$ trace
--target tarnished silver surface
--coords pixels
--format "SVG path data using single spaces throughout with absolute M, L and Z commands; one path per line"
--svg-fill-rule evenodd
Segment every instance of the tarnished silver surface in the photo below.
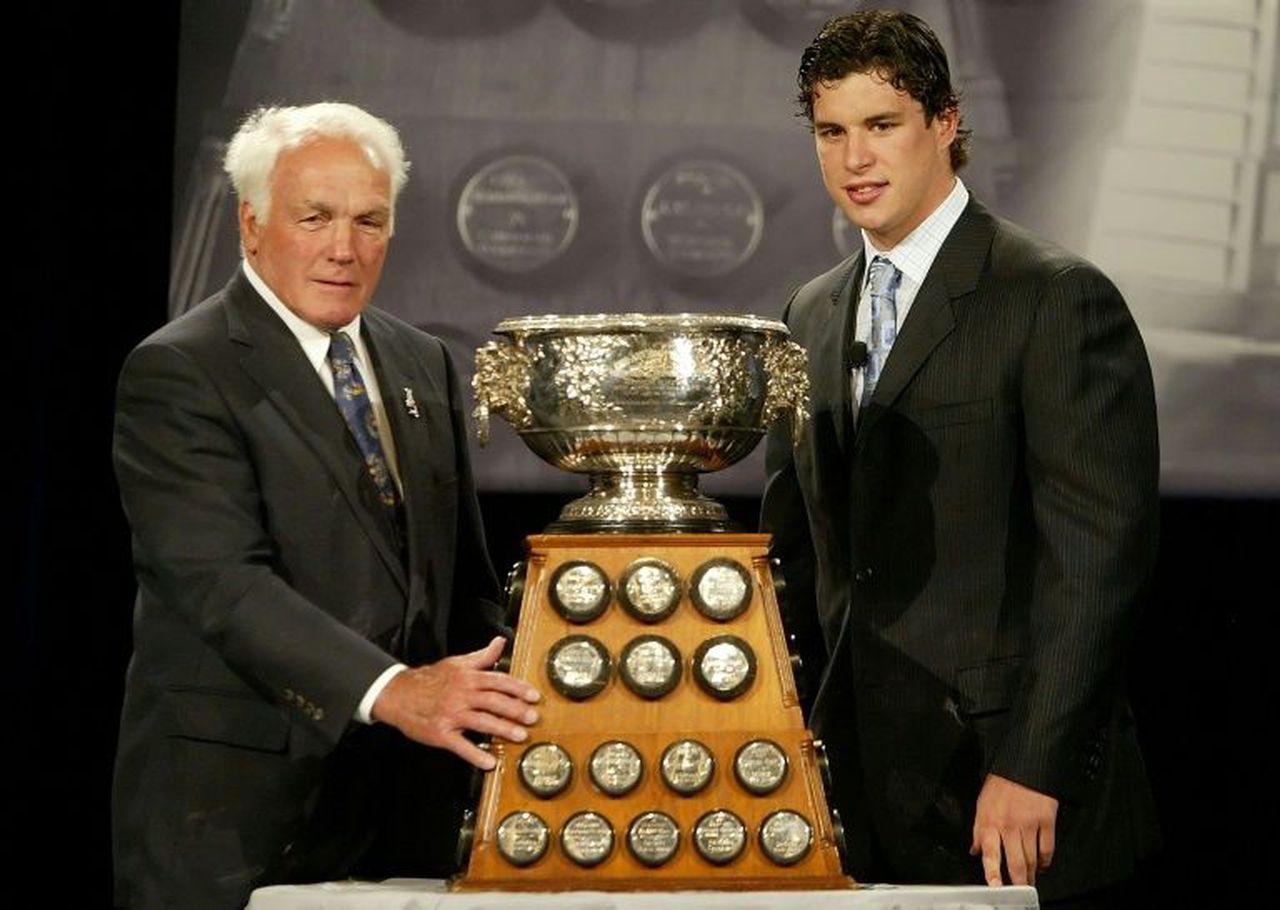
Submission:
M 699 854 L 708 861 L 717 865 L 727 864 L 737 857 L 745 847 L 747 836 L 746 826 L 735 813 L 725 809 L 717 809 L 707 813 L 700 818 L 695 825 L 693 835 L 694 844 Z
M 678 571 L 667 562 L 653 557 L 643 557 L 632 562 L 623 571 L 619 584 L 619 598 L 624 608 L 635 618 L 647 623 L 655 623 L 664 619 L 674 611 L 682 597 L 683 587 Z
M 537 861 L 545 853 L 549 838 L 549 830 L 544 820 L 534 813 L 526 811 L 517 811 L 506 816 L 499 824 L 496 831 L 496 840 L 498 849 L 502 856 L 514 865 L 525 866 Z
M 695 680 L 709 694 L 721 700 L 730 700 L 744 693 L 752 684 L 756 671 L 756 662 L 753 649 L 744 639 L 733 635 L 722 635 L 705 640 L 695 652 L 693 658 L 693 668 Z
M 589 811 L 582 811 L 571 816 L 563 825 L 560 838 L 562 849 L 568 857 L 580 866 L 589 867 L 599 864 L 612 852 L 615 836 L 611 824 L 600 814 Z
M 663 779 L 671 789 L 685 796 L 699 792 L 709 784 L 714 773 L 715 761 L 713 754 L 704 744 L 692 739 L 683 739 L 671 744 L 664 750 L 659 763 Z
M 735 776 L 743 788 L 756 795 L 765 795 L 774 791 L 781 785 L 787 773 L 789 764 L 785 751 L 776 743 L 771 740 L 757 739 L 744 744 L 735 755 L 734 764 Z
M 679 682 L 682 670 L 681 655 L 675 644 L 662 636 L 644 635 L 633 639 L 624 646 L 619 659 L 619 672 L 628 688 L 647 700 L 659 698 L 670 692 Z
M 722 469 L 740 460 L 756 445 L 770 423 L 789 416 L 796 440 L 807 420 L 807 356 L 781 322 L 752 316 L 704 314 L 604 314 L 587 316 L 534 316 L 502 321 L 494 332 L 505 337 L 477 350 L 474 384 L 479 437 L 487 442 L 489 415 L 503 416 L 535 453 L 558 468 L 590 475 L 590 492 L 563 509 L 557 529 L 618 530 L 655 528 L 693 530 L 724 528 L 729 520 L 723 507 L 697 492 L 697 474 Z
M 813 840 L 813 830 L 808 821 L 799 813 L 789 810 L 779 810 L 766 817 L 762 823 L 759 834 L 760 847 L 772 861 L 780 865 L 791 865 L 802 859 L 810 850 Z
M 728 558 L 716 558 L 703 564 L 696 569 L 691 579 L 690 590 L 691 599 L 697 609 L 709 618 L 724 622 L 736 618 L 744 612 L 751 599 L 752 587 L 751 577 L 746 568 L 736 561 Z
M 639 752 L 629 743 L 615 740 L 603 743 L 594 750 L 589 761 L 589 767 L 591 778 L 602 791 L 611 796 L 617 797 L 622 796 L 634 789 L 640 781 L 643 771 L 643 760 Z
M 519 776 L 524 785 L 537 796 L 547 798 L 557 795 L 566 789 L 572 776 L 573 765 L 569 755 L 562 747 L 550 742 L 533 744 L 523 754 L 518 765 Z
M 561 565 L 553 574 L 549 590 L 549 598 L 553 606 L 561 616 L 574 623 L 585 623 L 597 618 L 606 608 L 612 593 L 612 588 L 608 578 L 600 567 L 587 561 L 576 560 Z
M 548 654 L 547 669 L 551 683 L 562 695 L 575 700 L 583 700 L 596 694 L 604 688 L 607 683 L 612 667 L 612 662 L 606 647 L 596 639 L 585 635 L 564 637 L 552 647 Z
M 654 867 L 661 866 L 672 858 L 679 847 L 680 829 L 675 819 L 665 813 L 656 810 L 643 813 L 635 818 L 630 825 L 627 832 L 628 847 L 637 860 L 647 866 Z

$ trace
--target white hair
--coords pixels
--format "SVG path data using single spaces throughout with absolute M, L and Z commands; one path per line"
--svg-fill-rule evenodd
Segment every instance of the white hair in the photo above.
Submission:
M 396 198 L 407 180 L 409 166 L 398 132 L 391 124 L 353 105 L 339 102 L 322 102 L 303 106 L 290 107 L 276 106 L 258 108 L 247 116 L 229 143 L 223 165 L 240 200 L 249 204 L 257 220 L 265 223 L 269 215 L 272 173 L 280 153 L 323 137 L 349 139 L 361 147 L 373 165 L 389 175 L 391 186 L 390 226 L 394 228 L 394 211 Z

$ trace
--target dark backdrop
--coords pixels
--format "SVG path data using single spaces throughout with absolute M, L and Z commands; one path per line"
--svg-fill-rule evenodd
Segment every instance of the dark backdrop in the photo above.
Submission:
M 18 79 L 18 114 L 30 113 L 10 134 L 10 181 L 23 253 L 9 268 L 22 277 L 7 306 L 19 319 L 7 342 L 24 354 L 8 372 L 7 412 L 19 418 L 6 435 L 21 451 L 10 464 L 17 535 L 16 604 L 9 612 L 17 661 L 10 662 L 10 764 L 9 826 L 20 846 L 8 865 L 11 893 L 21 894 L 27 877 L 42 877 L 64 906 L 107 907 L 110 893 L 109 786 L 133 595 L 128 539 L 108 458 L 114 378 L 129 347 L 165 320 L 173 174 L 177 40 L 181 25 L 175 5 L 142 13 L 119 5 L 85 5 L 70 13 L 46 3 L 27 34 L 37 52 Z M 1275 567 L 1280 513 L 1274 500 L 1166 498 L 1161 553 L 1154 589 L 1135 648 L 1130 684 L 1165 826 L 1167 849 L 1152 869 L 1152 885 L 1172 907 L 1224 889 L 1244 893 L 1272 877 L 1263 850 L 1274 845 L 1274 753 L 1269 743 L 1275 716 L 1268 662 L 1275 658 Z M 565 498 L 553 495 L 488 494 L 484 504 L 494 556 L 501 571 L 518 556 L 522 535 L 543 527 Z M 757 504 L 742 498 L 729 503 L 734 516 L 749 524 Z

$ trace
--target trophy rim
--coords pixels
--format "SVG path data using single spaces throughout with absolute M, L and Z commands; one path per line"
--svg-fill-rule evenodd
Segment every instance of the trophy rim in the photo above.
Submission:
M 775 333 L 784 337 L 790 337 L 789 327 L 779 320 L 747 314 L 678 313 L 659 314 L 633 312 L 569 315 L 533 315 L 503 319 L 493 330 L 494 335 L 521 336 L 548 334 L 592 334 L 606 332 L 618 332 L 656 334 L 668 334 L 675 330 L 707 331 L 712 330 L 724 331 L 731 330 Z

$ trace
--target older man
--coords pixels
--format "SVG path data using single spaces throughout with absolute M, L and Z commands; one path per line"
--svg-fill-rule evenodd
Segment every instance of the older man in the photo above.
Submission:
M 447 873 L 464 764 L 445 750 L 485 769 L 493 759 L 466 737 L 467 731 L 523 740 L 539 694 L 528 684 L 490 670 L 503 649 L 496 584 L 485 548 L 467 455 L 458 381 L 443 343 L 368 305 L 378 283 L 408 165 L 393 127 L 348 104 L 258 110 L 245 121 L 229 146 L 225 164 L 238 195 L 243 263 L 224 289 L 148 338 L 131 353 L 120 376 L 113 458 L 131 530 L 139 591 L 114 786 L 117 905 L 130 907 L 239 908 L 257 884 L 341 877 Z
M 1125 651 L 1155 552 L 1158 459 L 1152 379 L 1142 341 L 1118 291 L 1095 267 L 988 213 L 956 177 L 967 156 L 958 101 L 941 44 L 925 23 L 910 14 L 869 10 L 832 20 L 801 57 L 799 102 L 813 129 L 818 162 L 828 193 L 863 236 L 857 253 L 796 291 L 786 321 L 810 354 L 813 419 L 795 453 L 781 439 L 770 446 L 765 522 L 818 619 L 828 661 L 813 711 L 815 728 L 828 740 L 842 808 L 855 846 L 854 874 L 872 880 L 1038 884 L 1044 898 L 1110 902 L 1157 839 L 1153 810 L 1124 689 Z

